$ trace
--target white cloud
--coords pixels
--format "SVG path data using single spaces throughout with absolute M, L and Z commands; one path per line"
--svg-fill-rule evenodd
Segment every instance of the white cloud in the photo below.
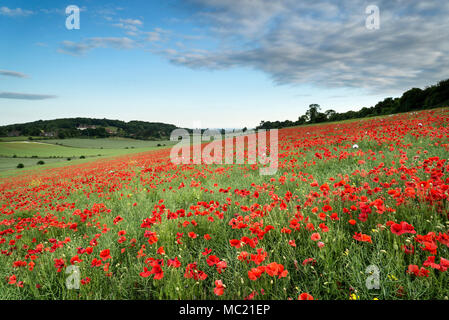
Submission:
M 167 36 L 171 35 L 171 32 L 167 30 L 165 30 L 161 28 L 154 28 L 153 31 L 145 32 L 144 33 L 146 36 L 145 40 L 151 42 L 163 41 L 167 40 Z
M 1 7 L 0 8 L 0 15 L 8 16 L 12 17 L 19 16 L 27 16 L 33 14 L 33 12 L 29 10 L 25 10 L 20 8 L 12 9 L 11 9 L 7 7 L 3 6 Z
M 143 22 L 141 20 L 137 19 L 124 19 L 120 18 L 118 23 L 115 23 L 114 26 L 127 30 L 129 31 L 126 31 L 132 35 L 137 35 L 138 32 L 140 27 L 143 26 Z
M 352 87 L 365 88 L 371 91 L 401 90 L 416 86 L 425 86 L 449 77 L 449 4 L 436 1 L 404 1 L 378 0 L 377 5 L 380 9 L 380 30 L 368 30 L 365 26 L 365 8 L 370 3 L 360 0 L 345 0 L 337 2 L 328 0 L 303 1 L 289 0 L 272 1 L 266 0 L 190 0 L 195 10 L 196 24 L 208 32 L 209 40 L 218 42 L 216 49 L 209 49 L 203 52 L 187 48 L 165 55 L 174 63 L 193 68 L 220 69 L 236 67 L 247 67 L 266 72 L 277 84 L 292 84 L 311 83 L 325 87 Z
M 126 49 L 131 49 L 137 46 L 136 42 L 130 38 L 124 37 L 94 37 L 81 42 L 63 41 L 60 49 L 59 47 L 58 52 L 77 56 L 85 54 L 88 51 L 97 48 L 103 48 Z
M 143 24 L 143 22 L 141 20 L 137 19 L 122 19 L 120 18 L 119 20 L 121 23 L 126 24 L 138 26 L 142 26 Z

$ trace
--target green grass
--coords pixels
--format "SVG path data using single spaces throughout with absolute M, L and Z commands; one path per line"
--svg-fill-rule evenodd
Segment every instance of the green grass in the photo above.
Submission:
M 15 155 L 18 157 L 26 157 L 49 158 L 59 157 L 59 158 L 87 156 L 112 155 L 116 154 L 119 149 L 102 149 L 80 148 L 67 147 L 44 143 L 23 141 L 25 142 L 0 142 L 0 156 L 7 157 L 11 157 Z
M 12 170 L 16 171 L 17 165 L 21 163 L 24 164 L 25 168 L 33 167 L 37 165 L 37 162 L 42 159 L 28 158 L 0 158 L 0 177 L 2 171 Z M 52 159 L 44 159 L 45 164 L 50 164 L 63 161 L 67 161 L 66 159 L 60 158 L 56 158 Z M 17 170 L 18 173 L 21 170 Z
M 0 137 L 0 142 L 4 142 L 19 141 L 27 141 L 29 140 L 29 136 L 15 136 L 11 137 Z M 37 140 L 42 139 L 42 137 L 34 136 L 33 135 L 32 139 Z
M 85 139 L 76 138 L 72 139 L 56 139 L 46 140 L 45 143 L 60 145 L 70 147 L 78 148 L 109 149 L 132 148 L 144 148 L 151 147 L 149 148 L 157 147 L 158 144 L 163 145 L 169 146 L 173 144 L 173 142 L 167 140 L 155 141 L 151 141 L 139 140 L 123 138 L 114 138 L 92 139 Z
M 25 137 L 10 137 L 1 139 L 8 140 L 0 142 L 0 177 L 5 177 L 21 173 L 28 168 L 36 166 L 39 160 L 43 160 L 46 165 L 40 165 L 39 168 L 47 168 L 49 164 L 53 165 L 56 163 L 73 163 L 73 160 L 80 159 L 83 155 L 88 161 L 105 157 L 110 157 L 142 152 L 170 146 L 173 142 L 164 140 L 162 141 L 148 141 L 120 138 L 90 139 L 51 139 L 43 141 L 34 140 L 30 141 Z M 20 169 L 16 168 L 19 163 L 23 163 L 26 168 Z M 67 157 L 71 159 L 71 162 L 67 161 Z

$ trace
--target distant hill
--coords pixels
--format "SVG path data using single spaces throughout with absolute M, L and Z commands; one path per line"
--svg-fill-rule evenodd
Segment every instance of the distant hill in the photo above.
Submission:
M 42 120 L 26 123 L 0 126 L 0 136 L 39 136 L 47 138 L 57 138 L 61 139 L 66 138 L 93 137 L 103 138 L 108 137 L 123 137 L 147 140 L 168 139 L 172 131 L 178 127 L 174 125 L 156 122 L 134 121 L 127 122 L 119 120 L 84 118 L 63 118 L 65 119 L 46 120 Z

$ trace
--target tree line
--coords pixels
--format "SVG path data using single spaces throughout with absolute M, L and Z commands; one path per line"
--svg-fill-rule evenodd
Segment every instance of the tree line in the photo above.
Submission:
M 369 108 L 365 107 L 358 111 L 348 111 L 343 113 L 339 113 L 331 109 L 321 112 L 321 107 L 317 104 L 311 104 L 305 114 L 301 116 L 295 121 L 288 120 L 282 121 L 261 121 L 260 125 L 255 129 L 270 129 L 287 127 L 308 124 L 328 122 L 339 121 L 350 119 L 369 117 L 383 115 L 427 109 L 448 106 L 449 104 L 449 79 L 438 82 L 436 85 L 429 86 L 424 89 L 417 88 L 413 88 L 403 93 L 401 97 L 396 98 L 388 97 Z
M 17 135 L 26 136 L 40 136 L 50 138 L 60 138 L 58 139 L 71 138 L 90 137 L 103 138 L 115 136 L 139 139 L 168 139 L 172 131 L 177 128 L 175 125 L 156 122 L 134 121 L 126 122 L 119 120 L 84 118 L 63 118 L 65 119 L 45 120 L 40 120 L 28 123 L 7 125 L 0 127 L 0 136 L 13 136 Z

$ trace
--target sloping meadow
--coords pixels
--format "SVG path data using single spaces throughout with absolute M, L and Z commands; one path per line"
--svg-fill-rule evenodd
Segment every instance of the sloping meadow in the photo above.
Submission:
M 170 148 L 44 171 L 31 175 L 0 180 L 0 298 L 5 299 L 446 299 L 449 294 L 449 251 L 448 194 L 449 114 L 447 108 L 356 121 L 288 128 L 279 131 L 279 165 L 275 175 L 259 175 L 259 164 L 173 164 L 170 160 Z

